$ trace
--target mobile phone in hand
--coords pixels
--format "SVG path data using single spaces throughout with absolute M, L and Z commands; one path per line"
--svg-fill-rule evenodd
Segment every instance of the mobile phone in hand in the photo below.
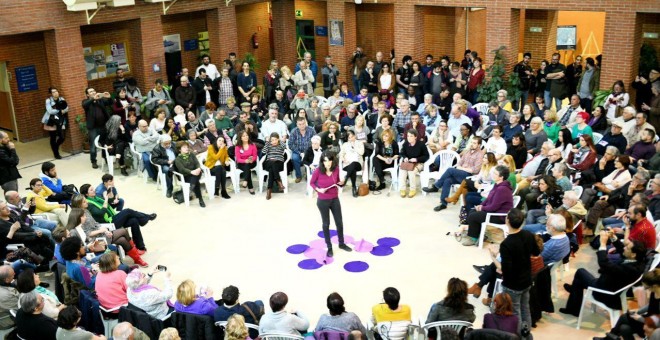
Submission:
M 162 265 L 158 265 L 157 268 L 158 271 L 163 271 L 163 272 L 167 271 L 167 267 Z

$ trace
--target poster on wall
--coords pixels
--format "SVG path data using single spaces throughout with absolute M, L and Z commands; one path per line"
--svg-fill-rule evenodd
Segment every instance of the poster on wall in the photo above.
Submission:
M 344 30 L 343 21 L 337 20 L 330 20 L 330 31 L 329 44 L 332 46 L 344 46 Z
M 101 45 L 83 48 L 83 52 L 86 70 L 87 79 L 90 80 L 100 79 L 108 77 L 113 77 L 118 69 L 122 69 L 129 74 L 130 68 L 128 62 L 128 52 L 126 43 L 110 43 L 112 44 Z
M 557 41 L 556 45 L 557 50 L 576 50 L 576 40 L 577 30 L 575 25 L 568 25 L 566 26 L 557 26 Z
M 180 34 L 171 34 L 173 35 L 169 35 L 163 36 L 163 43 L 164 45 L 165 53 L 169 53 L 181 51 L 181 43 Z

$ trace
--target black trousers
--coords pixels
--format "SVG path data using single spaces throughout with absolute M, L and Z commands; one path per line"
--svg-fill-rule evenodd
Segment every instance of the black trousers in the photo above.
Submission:
M 202 198 L 200 182 L 201 175 L 196 175 L 198 176 L 192 175 L 187 175 L 189 176 L 184 176 L 184 178 L 185 182 L 189 183 L 191 191 L 196 195 L 199 200 L 204 199 Z
M 644 324 L 630 317 L 628 313 L 626 313 L 621 315 L 617 321 L 616 325 L 612 328 L 611 333 L 617 335 L 621 336 L 625 340 L 634 340 L 634 334 L 640 335 L 639 336 L 644 338 L 644 332 L 643 328 Z
M 384 183 L 384 169 L 392 168 L 394 164 L 394 162 L 391 163 L 393 164 L 388 164 L 384 161 L 376 157 L 374 157 L 374 163 L 373 161 L 374 170 L 378 178 L 380 183 Z
M 339 243 L 344 244 L 343 224 L 341 206 L 339 198 L 334 198 L 329 200 L 325 200 L 317 199 L 317 206 L 320 212 L 322 220 L 322 227 L 325 241 L 328 248 L 329 249 L 333 248 L 332 247 L 329 230 L 330 220 L 330 212 L 332 212 L 333 218 L 336 226 Z
M 226 190 L 226 170 L 223 165 L 219 165 L 214 167 L 210 170 L 211 174 L 215 176 L 215 189 L 218 189 L 220 186 L 223 191 Z
M 59 150 L 60 145 L 64 144 L 65 139 L 65 135 L 61 125 L 58 124 L 56 127 L 58 129 L 55 131 L 49 131 L 50 141 L 50 145 L 54 156 L 56 157 L 60 157 Z
M 281 180 L 280 176 L 280 172 L 284 170 L 284 163 L 280 161 L 272 160 L 266 160 L 264 163 L 264 168 L 268 173 L 267 188 L 272 190 L 273 185 L 276 181 Z M 284 190 L 281 187 L 280 190 Z
M 146 248 L 143 237 L 141 233 L 140 227 L 146 225 L 150 221 L 150 217 L 147 214 L 130 209 L 124 209 L 116 214 L 112 219 L 112 223 L 114 223 L 116 228 L 130 228 L 132 237 L 138 249 L 144 250 Z
M 356 185 L 357 172 L 362 170 L 362 166 L 357 162 L 352 162 L 344 167 L 343 170 L 347 172 L 347 173 L 346 177 L 350 179 L 351 181 L 352 186 L 355 187 Z
M 482 223 L 485 222 L 486 216 L 489 212 L 481 211 L 477 211 L 473 209 L 468 214 L 467 221 L 468 227 L 468 231 L 467 235 L 473 238 L 479 238 L 481 231 Z M 491 222 L 498 223 L 504 223 L 505 219 L 504 217 L 494 217 Z
M 256 162 L 251 162 L 253 163 L 237 163 L 237 165 L 238 169 L 242 171 L 242 176 L 243 180 L 247 182 L 247 186 L 249 189 L 253 189 L 253 185 L 252 181 L 251 170 L 252 169 L 256 167 Z
M 579 268 L 576 272 L 574 279 L 571 285 L 571 289 L 566 305 L 566 309 L 571 313 L 576 315 L 579 314 L 584 294 L 584 290 L 591 286 L 596 286 L 597 278 L 593 276 L 590 272 L 583 268 Z
M 488 285 L 487 292 L 489 298 L 492 298 L 495 284 L 497 279 L 502 276 L 496 272 L 497 269 L 494 263 L 492 263 L 486 267 L 484 271 L 479 277 L 479 281 L 478 285 L 482 288 L 486 285 Z

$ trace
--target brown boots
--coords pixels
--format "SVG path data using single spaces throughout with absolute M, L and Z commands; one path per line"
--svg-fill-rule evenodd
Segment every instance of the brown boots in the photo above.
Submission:
M 466 181 L 464 179 L 460 185 L 460 186 L 454 194 L 450 196 L 446 199 L 446 202 L 454 204 L 456 204 L 461 196 L 465 196 L 467 193 Z
M 482 288 L 476 283 L 469 288 L 467 292 L 468 294 L 472 294 L 475 298 L 478 298 L 480 296 Z

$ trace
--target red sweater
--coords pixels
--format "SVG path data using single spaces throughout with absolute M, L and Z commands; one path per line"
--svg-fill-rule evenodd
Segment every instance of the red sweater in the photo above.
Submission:
M 655 228 L 647 218 L 642 218 L 644 219 L 633 226 L 630 230 L 629 239 L 631 242 L 636 240 L 641 242 L 645 244 L 646 249 L 654 249 L 656 246 L 656 239 Z M 98 278 L 97 280 L 97 286 L 98 284 Z

